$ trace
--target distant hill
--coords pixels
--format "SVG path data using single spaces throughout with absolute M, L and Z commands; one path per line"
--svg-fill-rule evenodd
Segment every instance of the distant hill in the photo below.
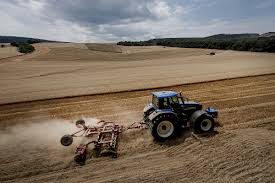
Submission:
M 258 38 L 260 35 L 256 33 L 247 33 L 243 34 L 220 34 L 214 35 L 207 37 L 204 38 L 222 39 L 239 39 L 254 38 Z
M 269 33 L 265 33 L 261 35 L 259 36 L 261 37 L 275 37 L 275 32 L 267 32 Z
M 46 42 L 56 42 L 54 41 L 46 40 L 42 39 L 32 38 L 25 37 L 9 36 L 0 36 L 0 43 L 10 43 L 14 42 L 23 43 L 31 43 Z

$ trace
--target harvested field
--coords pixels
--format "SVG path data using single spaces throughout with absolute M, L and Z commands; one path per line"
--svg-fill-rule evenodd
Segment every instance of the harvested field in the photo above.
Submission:
M 23 54 L 19 52 L 18 52 L 16 47 L 11 46 L 8 44 L 0 43 L 0 45 L 4 45 L 6 46 L 2 48 L 1 46 L 0 49 L 0 60 L 7 58 L 16 56 L 21 55 Z
M 147 90 L 131 92 L 124 92 L 109 94 L 21 103 L 0 106 L 0 171 L 0 182 L 94 182 L 226 182 L 275 182 L 275 87 L 275 75 L 269 75 L 232 79 L 228 80 L 163 88 L 158 90 L 171 90 L 182 91 L 188 98 L 202 103 L 205 107 L 211 106 L 220 110 L 219 122 L 223 126 L 216 128 L 217 133 L 207 137 L 200 137 L 199 141 L 192 137 L 186 130 L 180 138 L 161 144 L 154 143 L 148 131 L 144 130 L 137 130 L 129 131 L 123 135 L 119 145 L 119 155 L 118 159 L 102 158 L 92 158 L 88 160 L 85 166 L 77 166 L 71 162 L 73 154 L 74 147 L 64 147 L 59 144 L 59 137 L 73 129 L 70 120 L 82 117 L 103 119 L 117 121 L 126 125 L 141 118 L 144 105 L 146 105 L 152 90 Z
M 106 44 L 94 43 L 90 43 L 85 45 L 89 48 L 88 49 L 95 51 L 107 52 L 118 53 L 122 53 L 122 49 L 118 46 L 115 44 Z
M 18 57 L 0 60 L 0 84 L 2 88 L 0 91 L 0 104 L 71 96 L 87 95 L 101 93 L 168 86 L 187 83 L 253 75 L 270 73 L 274 73 L 275 67 L 275 54 L 215 50 L 160 47 L 156 46 L 148 47 L 124 47 L 112 45 L 92 44 L 88 44 L 89 50 L 85 44 L 67 43 L 43 43 L 34 45 L 36 49 L 34 53 Z M 114 53 L 111 49 L 121 49 L 123 53 Z M 206 55 L 213 51 L 217 52 L 215 56 Z M 112 51 L 97 51 L 103 49 Z

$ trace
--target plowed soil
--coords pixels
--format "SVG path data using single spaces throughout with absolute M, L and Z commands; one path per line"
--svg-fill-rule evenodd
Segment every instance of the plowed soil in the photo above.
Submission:
M 194 138 L 188 130 L 183 131 L 182 136 L 174 140 L 168 141 L 162 144 L 154 142 L 148 130 L 131 130 L 122 135 L 118 151 L 119 155 L 117 159 L 113 159 L 106 157 L 95 158 L 89 157 L 85 166 L 75 165 L 72 161 L 74 149 L 77 143 L 76 141 L 71 147 L 64 147 L 58 142 L 61 136 L 76 129 L 70 121 L 82 117 L 89 121 L 95 118 L 116 121 L 125 125 L 138 120 L 142 117 L 142 110 L 150 98 L 151 90 L 147 90 L 80 97 L 30 102 L 0 106 L 0 182 L 95 182 L 228 182 L 275 182 L 275 75 L 265 75 L 260 76 L 240 78 L 196 84 L 183 85 L 157 89 L 161 90 L 171 90 L 182 91 L 184 95 L 193 100 L 202 103 L 205 107 L 210 106 L 219 109 L 220 114 L 219 119 L 221 126 L 216 128 L 212 135 Z

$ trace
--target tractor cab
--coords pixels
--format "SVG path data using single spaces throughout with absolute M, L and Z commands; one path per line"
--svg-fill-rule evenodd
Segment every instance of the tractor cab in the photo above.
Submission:
M 171 111 L 171 105 L 182 105 L 184 102 L 182 97 L 177 93 L 173 91 L 165 91 L 161 92 L 153 92 L 152 99 L 152 103 L 156 108 L 157 109 L 161 110 L 166 109 L 170 109 Z
M 153 92 L 152 95 L 152 102 L 144 108 L 144 116 L 148 116 L 150 114 L 155 111 L 157 112 L 166 111 L 173 111 L 176 113 L 183 113 L 187 114 L 192 113 L 197 110 L 201 110 L 202 109 L 202 105 L 198 103 L 191 101 L 190 101 L 180 93 L 174 92 L 176 91 L 162 91 L 158 92 Z
M 175 103 L 178 105 L 182 104 L 183 103 L 182 98 L 178 98 L 178 94 L 176 92 L 170 91 L 164 91 L 160 92 L 152 92 L 152 101 L 146 106 L 145 106 L 143 110 L 144 114 L 144 118 L 148 117 L 152 112 L 157 111 L 170 111 L 172 110 L 170 106 L 171 103 Z

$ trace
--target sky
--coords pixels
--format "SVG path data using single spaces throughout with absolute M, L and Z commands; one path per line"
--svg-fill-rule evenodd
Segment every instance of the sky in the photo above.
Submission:
M 146 40 L 155 38 L 174 37 L 202 37 L 222 33 L 262 33 L 275 31 L 275 0 L 0 0 L 0 35 L 5 36 L 16 36 L 31 37 L 50 40 L 74 42 L 112 42 L 132 40 L 133 41 Z

